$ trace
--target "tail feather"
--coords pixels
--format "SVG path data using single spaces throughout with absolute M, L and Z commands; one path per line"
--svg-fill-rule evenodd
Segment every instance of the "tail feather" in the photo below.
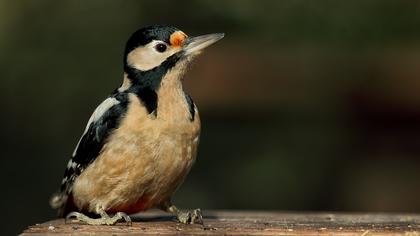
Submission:
M 68 197 L 68 195 L 62 192 L 55 192 L 51 197 L 49 203 L 52 208 L 58 210 L 58 216 L 62 216 L 64 212 Z

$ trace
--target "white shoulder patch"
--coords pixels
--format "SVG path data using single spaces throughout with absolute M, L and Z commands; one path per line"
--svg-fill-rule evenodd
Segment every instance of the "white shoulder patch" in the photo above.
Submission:
M 106 99 L 105 99 L 95 110 L 89 119 L 84 131 L 84 132 L 79 140 L 79 141 L 74 151 L 72 156 L 74 157 L 75 156 L 81 140 L 88 130 L 90 125 L 94 122 L 95 122 L 101 118 L 105 112 L 115 105 L 119 104 L 121 102 L 116 99 L 117 98 L 110 97 Z

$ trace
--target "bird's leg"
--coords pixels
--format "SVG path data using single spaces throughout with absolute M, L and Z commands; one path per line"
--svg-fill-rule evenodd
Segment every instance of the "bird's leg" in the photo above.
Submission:
M 90 225 L 113 225 L 117 222 L 122 219 L 130 226 L 132 222 L 129 216 L 125 213 L 121 212 L 117 212 L 114 216 L 111 217 L 101 208 L 97 210 L 101 217 L 99 218 L 91 218 L 81 213 L 77 212 L 73 212 L 69 213 L 66 217 L 66 220 L 71 219 L 69 218 L 75 217 L 78 221 L 83 222 Z
M 202 216 L 201 211 L 200 209 L 196 209 L 191 211 L 182 211 L 180 210 L 174 205 L 169 201 L 165 201 L 160 207 L 162 210 L 170 213 L 175 214 L 179 222 L 186 224 L 203 224 L 203 220 Z

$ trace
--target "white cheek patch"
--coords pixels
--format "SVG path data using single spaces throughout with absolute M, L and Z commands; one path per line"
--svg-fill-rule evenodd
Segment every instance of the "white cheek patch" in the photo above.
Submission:
M 144 71 L 150 70 L 158 66 L 168 58 L 177 52 L 181 50 L 181 48 L 174 48 L 161 41 L 153 40 L 153 41 L 143 46 L 138 47 L 132 51 L 127 55 L 127 64 L 139 70 Z M 160 43 L 163 43 L 167 45 L 167 50 L 163 53 L 156 51 L 155 46 Z

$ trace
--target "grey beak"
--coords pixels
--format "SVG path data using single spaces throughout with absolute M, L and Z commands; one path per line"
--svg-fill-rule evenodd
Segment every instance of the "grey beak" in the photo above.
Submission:
M 187 38 L 187 40 L 184 44 L 183 47 L 184 55 L 188 55 L 192 53 L 197 52 L 205 48 L 218 41 L 224 37 L 224 33 L 215 33 L 213 34 L 209 34 L 195 37 Z

